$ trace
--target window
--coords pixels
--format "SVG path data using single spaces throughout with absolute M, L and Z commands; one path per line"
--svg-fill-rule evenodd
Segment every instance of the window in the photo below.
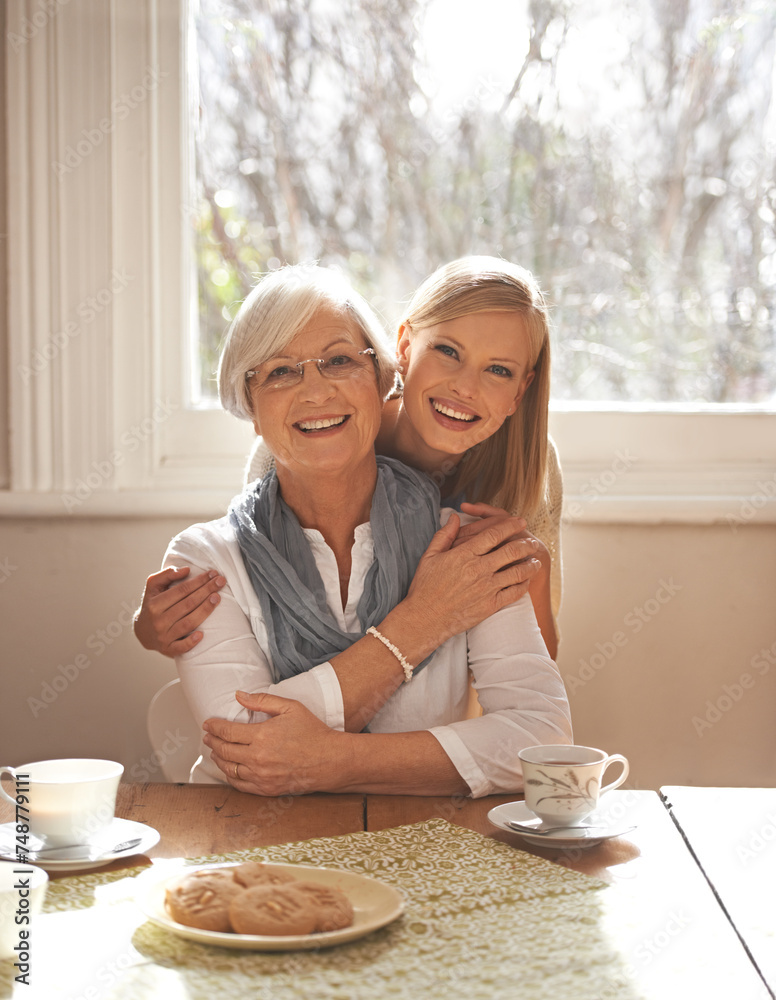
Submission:
M 776 116 L 774 112 L 776 8 L 759 0 L 724 3 L 708 0 L 567 4 L 482 0 L 475 14 L 465 0 L 410 0 L 389 9 L 371 0 L 259 3 L 254 0 L 201 0 L 195 20 L 198 59 L 191 72 L 198 90 L 196 138 L 196 232 L 202 356 L 200 398 L 213 399 L 212 372 L 223 328 L 261 271 L 311 256 L 343 268 L 392 323 L 401 302 L 437 265 L 467 252 L 497 253 L 528 266 L 548 290 L 555 317 L 553 386 L 556 400 L 691 403 L 772 403 L 776 398 Z
M 58 4 L 24 0 L 6 7 L 7 122 L 9 271 L 8 396 L 12 420 L 6 490 L 0 491 L 0 513 L 81 516 L 162 513 L 213 516 L 238 488 L 253 429 L 206 405 L 186 373 L 197 368 L 196 312 L 197 258 L 191 251 L 191 220 L 201 220 L 202 201 L 190 197 L 194 167 L 186 79 L 191 50 L 189 7 L 183 0 L 118 0 L 101 6 L 77 0 Z M 773 414 L 758 404 L 729 404 L 712 409 L 686 403 L 659 414 L 649 405 L 581 403 L 560 399 L 553 414 L 553 429 L 561 449 L 571 518 L 723 520 L 755 508 L 755 517 L 772 516 L 776 437 Z M 312 229 L 304 219 L 333 220 L 324 233 L 330 259 L 347 260 L 363 290 L 370 279 L 370 245 L 339 244 L 338 230 L 382 176 L 383 165 L 366 160 L 354 192 L 332 189 L 329 202 L 314 203 L 316 161 L 302 157 L 309 198 L 295 215 L 267 227 L 243 264 L 246 271 L 270 262 L 265 255 L 297 225 L 299 257 L 321 252 L 306 241 Z M 405 274 L 389 269 L 397 261 L 421 277 L 435 261 L 467 251 L 429 228 L 421 232 L 409 189 L 396 181 L 368 219 L 372 228 L 350 225 L 349 233 L 392 234 L 386 245 L 406 252 L 386 254 L 383 312 L 412 287 Z M 490 190 L 472 179 L 482 176 L 475 161 L 462 165 L 455 198 L 446 196 L 438 209 L 477 222 L 468 201 Z M 239 198 L 230 206 L 219 181 L 212 194 L 232 242 L 240 237 Z M 382 74 L 385 86 L 410 88 L 415 123 L 427 121 L 416 83 Z M 446 133 L 420 152 L 423 169 L 434 170 L 448 143 Z M 531 75 L 545 73 L 553 49 L 540 47 L 538 65 L 526 68 L 519 92 Z M 380 38 L 380 53 L 399 43 L 390 17 Z M 236 284 L 214 308 L 220 324 L 239 291 Z M 372 127 L 397 135 L 402 121 L 371 116 Z M 365 57 L 338 42 L 354 73 Z M 356 102 L 336 119 L 345 122 L 368 112 Z M 528 231 L 519 218 L 502 229 L 506 236 Z M 247 186 L 254 175 L 249 162 L 238 175 Z M 319 121 L 316 142 L 325 144 L 327 122 Z M 397 5 L 409 21 L 415 6 L 407 1 Z M 472 113 L 468 125 L 478 135 L 480 114 Z M 567 296 L 564 307 L 577 316 L 581 309 Z M 539 275 L 556 274 L 537 257 Z M 752 300 L 750 318 L 760 324 L 760 310 Z M 396 178 L 413 165 L 401 167 L 397 153 Z M 536 224 L 537 239 L 552 235 Z M 342 7 L 358 17 L 356 2 Z M 343 148 L 343 163 L 357 148 Z M 468 135 L 459 121 L 455 135 Z M 524 184 L 531 171 L 515 175 Z M 307 86 L 304 77 L 287 85 Z

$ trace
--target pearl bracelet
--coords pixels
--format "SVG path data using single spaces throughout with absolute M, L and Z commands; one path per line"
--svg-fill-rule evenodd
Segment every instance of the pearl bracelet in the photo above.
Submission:
M 375 628 L 375 627 L 371 627 L 366 630 L 366 634 L 371 634 L 386 646 L 397 659 L 402 667 L 405 677 L 405 683 L 407 683 L 413 678 L 413 667 L 394 644 L 383 635 Z

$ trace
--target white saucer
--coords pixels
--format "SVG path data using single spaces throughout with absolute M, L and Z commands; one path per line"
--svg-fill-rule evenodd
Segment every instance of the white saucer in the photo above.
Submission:
M 160 841 L 160 832 L 145 824 L 115 817 L 111 824 L 103 830 L 90 842 L 90 846 L 105 850 L 106 854 L 94 860 L 49 860 L 38 858 L 29 863 L 49 871 L 88 870 L 104 866 L 113 860 L 142 854 Z M 0 824 L 0 843 L 7 845 L 16 843 L 16 823 Z M 111 854 L 111 849 L 120 843 L 140 838 L 140 843 L 126 851 Z M 46 846 L 43 841 L 31 835 L 26 846 L 31 851 L 42 849 Z M 0 859 L 16 862 L 25 857 L 24 853 L 2 853 Z
M 176 866 L 175 874 L 171 876 L 169 867 L 143 873 L 138 878 L 137 903 L 152 922 L 181 937 L 202 943 L 234 949 L 265 951 L 311 950 L 337 945 L 356 940 L 396 920 L 404 910 L 404 898 L 397 889 L 373 878 L 346 871 L 294 864 L 271 864 L 272 869 L 307 882 L 313 882 L 343 891 L 354 908 L 353 924 L 340 930 L 303 935 L 273 936 L 218 932 L 200 929 L 180 924 L 172 919 L 165 908 L 165 889 L 185 875 L 198 871 L 233 867 L 234 863 L 206 866 Z
M 623 821 L 612 822 L 603 811 L 595 812 L 584 820 L 584 825 L 596 825 L 597 829 L 590 831 L 581 829 L 577 832 L 570 830 L 564 830 L 541 836 L 535 836 L 515 830 L 508 825 L 509 821 L 521 823 L 531 823 L 536 821 L 537 817 L 521 800 L 500 805 L 490 810 L 487 818 L 496 827 L 513 834 L 536 846 L 550 846 L 554 848 L 587 848 L 592 847 L 606 840 L 622 836 L 632 828 L 633 824 Z

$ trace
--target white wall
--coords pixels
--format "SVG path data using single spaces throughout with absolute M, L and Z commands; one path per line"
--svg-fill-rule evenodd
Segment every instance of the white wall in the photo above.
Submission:
M 648 526 L 574 525 L 568 531 L 562 653 L 559 658 L 572 701 L 576 741 L 623 752 L 631 759 L 632 777 L 637 788 L 676 784 L 773 786 L 776 782 L 776 527 L 749 525 L 733 531 L 727 526 Z
M 776 773 L 776 526 L 744 525 L 733 532 L 729 526 L 617 526 L 571 522 L 564 534 L 565 583 L 560 664 L 570 690 L 577 741 L 625 753 L 631 759 L 633 786 L 655 788 L 662 784 L 775 785 Z M 19 764 L 52 756 L 104 756 L 124 762 L 128 777 L 162 779 L 149 765 L 144 712 L 154 691 L 175 674 L 172 663 L 142 649 L 131 634 L 128 609 L 137 603 L 146 574 L 158 566 L 168 539 L 192 519 L 0 519 L 0 634 L 2 638 L 2 763 Z M 748 690 L 740 685 L 744 673 L 752 679 Z

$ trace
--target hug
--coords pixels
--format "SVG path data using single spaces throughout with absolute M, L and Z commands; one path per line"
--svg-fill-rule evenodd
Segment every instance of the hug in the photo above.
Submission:
M 523 790 L 519 751 L 532 745 L 572 743 L 569 706 L 561 677 L 547 647 L 556 648 L 552 547 L 526 529 L 548 507 L 547 471 L 557 464 L 547 434 L 549 341 L 545 302 L 528 271 L 495 258 L 475 257 L 453 262 L 430 277 L 413 297 L 399 331 L 396 362 L 372 309 L 336 272 L 313 265 L 287 266 L 259 280 L 230 327 L 219 364 L 219 394 L 226 411 L 252 422 L 259 438 L 252 465 L 261 469 L 221 519 L 192 526 L 171 541 L 161 573 L 150 579 L 136 629 L 144 645 L 172 652 L 191 711 L 204 730 L 202 756 L 192 772 L 192 781 L 226 781 L 240 790 L 268 796 L 318 791 L 485 795 Z

